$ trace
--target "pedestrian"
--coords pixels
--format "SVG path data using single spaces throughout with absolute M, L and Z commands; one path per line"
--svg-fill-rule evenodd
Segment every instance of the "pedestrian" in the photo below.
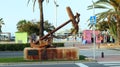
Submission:
M 36 42 L 37 37 L 36 33 L 33 33 L 31 36 L 32 41 L 35 42 Z

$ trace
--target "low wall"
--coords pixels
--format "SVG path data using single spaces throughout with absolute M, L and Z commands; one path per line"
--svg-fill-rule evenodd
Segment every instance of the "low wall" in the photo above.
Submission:
M 27 47 L 29 48 L 25 48 L 24 51 L 24 59 L 27 60 L 79 60 L 79 52 L 78 48 L 74 47 L 66 47 L 52 48 L 46 48 L 48 49 L 40 48 L 33 48 Z

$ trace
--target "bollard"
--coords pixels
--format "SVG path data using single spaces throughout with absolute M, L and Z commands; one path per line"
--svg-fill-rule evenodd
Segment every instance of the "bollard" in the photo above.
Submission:
M 104 58 L 104 52 L 101 52 L 101 58 Z

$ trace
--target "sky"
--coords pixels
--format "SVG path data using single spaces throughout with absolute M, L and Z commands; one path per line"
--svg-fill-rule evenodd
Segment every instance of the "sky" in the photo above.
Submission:
M 43 7 L 44 5 L 43 9 L 44 13 L 44 21 L 47 20 L 48 20 L 48 22 L 52 24 L 56 27 L 57 27 L 62 24 L 68 20 L 69 20 L 69 17 L 67 13 L 66 8 L 67 7 L 69 6 L 71 8 L 74 15 L 76 14 L 76 12 L 80 13 L 80 19 L 79 26 L 81 30 L 89 29 L 88 28 L 88 23 L 90 23 L 86 21 L 91 17 L 89 16 L 93 16 L 93 10 L 87 10 L 87 6 L 91 5 L 92 4 L 92 0 L 56 0 L 59 5 L 59 7 L 57 7 L 57 11 L 56 12 L 56 7 L 54 3 L 54 0 L 49 0 L 49 3 L 46 3 L 46 0 L 44 0 Z M 33 13 L 33 4 L 32 0 L 31 1 L 28 6 L 27 3 L 28 0 L 1 0 L 0 5 L 0 18 L 3 18 L 3 20 L 5 24 L 5 25 L 2 26 L 2 32 L 8 32 L 12 33 L 13 36 L 17 30 L 16 25 L 19 21 L 24 19 L 30 21 L 30 20 L 34 20 L 39 21 L 39 16 L 40 14 L 38 4 L 36 1 L 35 10 Z M 69 24 L 67 25 L 61 29 L 59 30 L 64 30 L 69 29 L 71 28 L 71 24 Z M 93 0 L 95 1 L 97 0 Z M 57 17 L 57 21 L 56 19 Z

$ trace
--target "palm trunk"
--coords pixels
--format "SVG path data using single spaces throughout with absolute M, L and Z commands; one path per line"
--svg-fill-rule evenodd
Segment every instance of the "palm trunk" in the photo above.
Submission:
M 40 39 L 43 35 L 44 37 L 44 24 L 43 11 L 43 4 L 42 6 L 43 0 L 38 0 L 40 12 L 40 24 L 39 35 Z
M 3 27 L 0 25 L 0 34 L 2 32 L 1 28 Z
M 117 16 L 117 38 L 118 36 L 117 40 L 119 46 L 120 44 L 120 16 Z

